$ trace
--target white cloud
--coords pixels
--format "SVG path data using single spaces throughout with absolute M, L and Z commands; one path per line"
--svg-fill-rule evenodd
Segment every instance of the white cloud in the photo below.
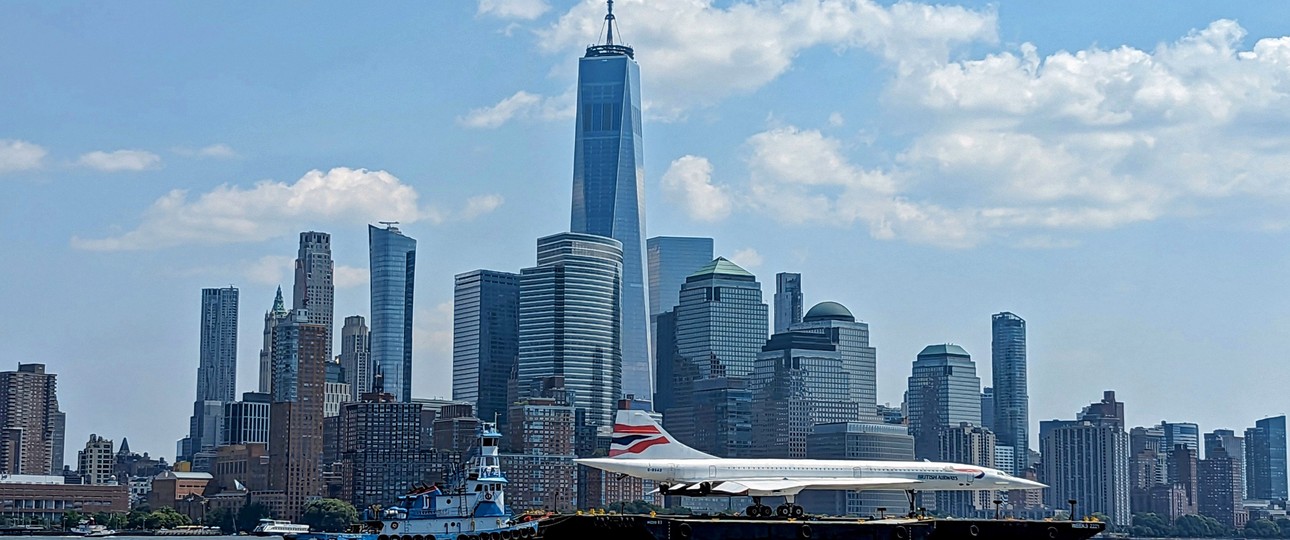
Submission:
M 670 201 L 681 204 L 686 210 L 690 218 L 701 221 L 718 221 L 728 217 L 732 208 L 732 198 L 725 187 L 713 184 L 711 176 L 713 166 L 706 158 L 688 155 L 673 161 L 662 177 L 662 186 L 665 194 Z
M 417 309 L 414 318 L 413 340 L 414 356 L 414 372 L 423 374 L 413 377 L 414 395 L 421 396 L 450 397 L 452 389 L 450 376 L 426 376 L 426 374 L 443 373 L 452 373 L 453 305 L 450 301 L 437 304 L 432 309 L 422 308 Z
M 77 162 L 79 165 L 105 172 L 132 171 L 139 171 L 158 168 L 161 164 L 161 158 L 156 154 L 141 150 L 117 150 L 112 152 L 96 151 L 81 155 Z
M 738 250 L 729 257 L 732 262 L 746 269 L 755 268 L 761 266 L 764 261 L 763 256 L 755 249 L 750 247 Z
M 830 114 L 828 118 L 828 124 L 833 127 L 839 127 L 843 126 L 845 122 L 843 115 L 839 112 L 835 111 Z
M 230 159 L 238 157 L 237 152 L 229 145 L 222 143 L 218 143 L 195 149 L 187 147 L 180 147 L 172 149 L 176 154 L 187 157 L 192 157 L 222 159 Z
M 223 243 L 260 241 L 313 226 L 320 221 L 349 224 L 361 224 L 383 220 L 394 220 L 409 223 L 422 219 L 436 219 L 433 210 L 418 208 L 418 193 L 389 172 L 361 169 L 335 168 L 325 172 L 312 170 L 292 184 L 265 179 L 248 188 L 226 184 L 190 199 L 186 190 L 173 190 L 153 203 L 135 229 L 118 236 L 96 239 L 74 237 L 71 244 L 79 249 L 111 251 L 154 249 L 192 243 Z
M 347 266 L 338 264 L 334 266 L 333 275 L 333 283 L 336 288 L 347 288 L 369 284 L 370 279 L 370 273 L 368 268 Z
M 280 285 L 293 279 L 294 265 L 294 256 L 267 255 L 245 264 L 242 272 L 250 282 L 263 285 Z
M 511 18 L 529 20 L 537 18 L 548 11 L 550 7 L 545 0 L 479 0 L 478 15 L 489 15 L 501 18 Z
M 485 194 L 471 197 L 467 199 L 465 206 L 456 216 L 462 220 L 470 220 L 475 218 L 492 212 L 501 206 L 505 200 L 500 194 Z
M 524 91 L 520 91 L 492 106 L 474 109 L 456 121 L 462 125 L 473 128 L 489 129 L 498 127 L 513 119 L 520 118 L 536 118 L 545 120 L 574 118 L 574 94 L 570 92 L 554 97 L 545 97 Z
M 47 155 L 47 151 L 40 146 L 26 141 L 10 139 L 0 139 L 0 174 L 8 172 L 28 170 L 41 167 L 43 159 Z

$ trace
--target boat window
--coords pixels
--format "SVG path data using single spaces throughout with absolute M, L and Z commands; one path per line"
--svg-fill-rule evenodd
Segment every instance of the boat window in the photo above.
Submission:
M 482 485 L 476 485 L 475 487 L 475 491 L 478 492 L 482 490 Z

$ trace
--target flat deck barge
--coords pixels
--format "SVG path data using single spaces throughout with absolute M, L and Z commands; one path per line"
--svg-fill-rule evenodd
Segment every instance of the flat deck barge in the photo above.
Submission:
M 881 540 L 968 540 L 976 538 L 984 540 L 1083 540 L 1102 532 L 1106 524 L 1093 521 L 954 520 L 930 519 L 897 519 L 863 520 L 840 518 L 807 518 L 798 520 L 758 519 L 725 516 L 625 515 L 557 515 L 544 520 L 539 527 L 537 538 L 547 540 Z

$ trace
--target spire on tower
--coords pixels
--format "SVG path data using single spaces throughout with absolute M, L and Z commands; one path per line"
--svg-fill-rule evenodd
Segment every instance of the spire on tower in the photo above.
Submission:
M 616 18 L 613 12 L 613 8 L 614 0 L 607 0 L 607 13 L 605 17 L 604 27 L 605 43 L 588 46 L 587 53 L 587 57 L 606 56 L 620 56 L 625 55 L 634 59 L 634 52 L 631 47 L 623 45 L 616 45 L 614 39 L 614 27 L 616 24 Z
M 607 0 L 608 11 L 605 19 L 606 21 L 607 32 L 606 45 L 613 45 L 613 26 L 615 18 L 613 14 L 613 0 Z
M 283 296 L 282 291 L 280 286 L 278 286 L 272 310 L 273 313 L 286 313 L 285 305 Z

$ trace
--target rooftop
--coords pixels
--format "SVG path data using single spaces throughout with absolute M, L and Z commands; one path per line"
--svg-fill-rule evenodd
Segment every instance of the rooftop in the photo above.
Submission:
M 724 257 L 718 257 L 711 262 L 689 276 L 690 278 L 711 275 L 721 275 L 743 277 L 755 279 L 755 276 Z
M 959 346 L 954 344 L 944 344 L 930 345 L 924 348 L 917 356 L 955 356 L 970 357 L 969 353 Z
M 855 318 L 847 308 L 839 303 L 830 301 L 818 303 L 807 312 L 803 318 L 804 322 L 828 320 L 838 320 L 851 322 L 855 322 Z

